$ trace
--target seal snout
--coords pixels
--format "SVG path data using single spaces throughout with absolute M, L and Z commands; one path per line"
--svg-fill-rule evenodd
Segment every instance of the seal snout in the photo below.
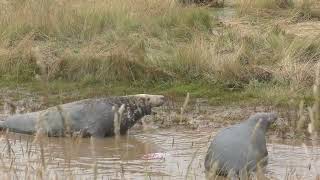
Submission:
M 262 123 L 268 125 L 274 123 L 278 118 L 278 114 L 275 112 L 260 112 L 262 113 L 257 113 L 251 116 L 248 120 L 250 122 L 254 124 L 255 124 L 260 121 L 260 123 Z
M 164 104 L 165 100 L 165 97 L 162 95 L 147 95 L 147 99 L 152 107 L 158 107 Z
M 161 95 L 157 95 L 145 94 L 136 94 L 138 95 L 134 95 L 134 96 L 143 98 L 144 99 L 152 106 L 150 107 L 157 107 L 162 106 L 165 102 L 165 96 Z

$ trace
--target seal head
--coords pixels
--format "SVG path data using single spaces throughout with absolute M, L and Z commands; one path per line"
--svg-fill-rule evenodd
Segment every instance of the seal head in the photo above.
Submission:
M 138 95 L 133 95 L 120 97 L 120 98 L 116 104 L 120 107 L 123 103 L 125 108 L 125 109 L 122 115 L 122 118 L 120 124 L 120 134 L 125 134 L 127 131 L 129 129 L 139 120 L 144 116 L 147 115 L 151 115 L 152 113 L 152 108 L 154 107 L 158 107 L 164 104 L 166 98 L 162 95 L 136 94 Z
M 272 123 L 276 121 L 277 117 L 277 113 L 270 112 L 268 113 L 257 113 L 249 117 L 246 121 L 223 129 L 219 132 L 217 134 L 211 143 L 208 149 L 205 159 L 205 163 L 204 163 L 207 174 L 211 177 L 216 175 L 225 176 L 232 174 L 236 176 L 241 176 L 247 174 L 247 172 L 252 172 L 256 171 L 257 166 L 261 167 L 265 167 L 267 164 L 267 159 L 268 153 L 266 145 L 266 132 Z

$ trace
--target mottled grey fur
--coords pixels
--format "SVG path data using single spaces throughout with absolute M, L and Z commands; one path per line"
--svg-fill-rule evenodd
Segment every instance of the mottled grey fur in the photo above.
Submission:
M 263 167 L 267 165 L 267 158 L 268 154 L 266 146 L 266 137 L 265 139 L 266 132 L 271 123 L 273 123 L 277 118 L 277 113 L 257 113 L 251 117 L 243 122 L 224 129 L 219 132 L 211 143 L 208 149 L 205 159 L 205 167 L 206 171 L 214 174 L 222 176 L 226 176 L 230 173 L 238 176 L 241 176 L 250 172 L 255 171 L 258 163 Z
M 160 95 L 134 95 L 132 96 L 111 97 L 98 99 L 87 99 L 49 108 L 43 111 L 21 114 L 14 115 L 7 117 L 4 121 L 0 123 L 0 127 L 13 132 L 29 134 L 33 134 L 40 128 L 49 136 L 63 136 L 67 133 L 76 133 L 81 132 L 83 136 L 105 137 L 114 135 L 114 113 L 111 108 L 115 105 L 119 107 L 123 104 L 125 104 L 125 108 L 120 124 L 120 134 L 124 134 L 139 120 L 146 115 L 150 115 L 152 107 L 163 105 L 164 97 Z M 155 105 L 154 101 L 150 101 L 150 96 L 158 98 Z

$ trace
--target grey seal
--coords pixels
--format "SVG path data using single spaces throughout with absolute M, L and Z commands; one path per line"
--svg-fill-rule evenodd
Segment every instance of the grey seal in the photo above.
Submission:
M 204 162 L 207 178 L 211 173 L 211 175 L 238 177 L 248 177 L 248 172 L 255 172 L 258 166 L 264 168 L 268 162 L 268 153 L 266 145 L 266 133 L 269 127 L 277 118 L 277 113 L 271 112 L 269 113 L 257 113 L 249 117 L 246 121 L 223 129 L 215 136 L 208 149 L 205 159 L 205 164 Z
M 96 137 L 100 137 L 115 136 L 115 119 L 118 109 L 121 110 L 119 121 L 118 129 L 120 134 L 124 134 L 139 120 L 146 115 L 150 115 L 153 107 L 158 107 L 164 104 L 165 99 L 163 95 L 135 94 L 137 95 L 117 96 L 102 98 L 96 98 L 86 99 L 56 106 L 40 111 L 21 114 L 17 114 L 6 117 L 0 124 L 0 128 L 9 130 L 11 132 L 27 134 L 35 134 L 40 129 L 49 136 L 54 136 L 56 137 L 63 136 L 67 133 L 80 133 L 85 137 L 91 136 Z

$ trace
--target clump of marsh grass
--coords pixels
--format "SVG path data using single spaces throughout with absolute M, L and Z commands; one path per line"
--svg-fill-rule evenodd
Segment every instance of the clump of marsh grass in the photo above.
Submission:
M 310 86 L 314 80 L 313 69 L 313 62 L 317 60 L 317 50 L 319 46 L 315 43 L 304 43 L 304 39 L 293 41 L 283 33 L 272 33 L 268 35 L 249 31 L 244 33 L 224 27 L 213 30 L 218 33 L 213 34 L 211 30 L 216 27 L 215 20 L 207 9 L 199 7 L 189 6 L 184 7 L 172 0 L 153 0 L 146 3 L 142 0 L 98 1 L 91 3 L 84 1 L 51 1 L 45 0 L 40 3 L 36 1 L 15 1 L 1 6 L 0 27 L 1 34 L 0 53 L 0 68 L 1 78 L 27 81 L 32 80 L 41 72 L 48 81 L 61 80 L 80 82 L 86 84 L 96 83 L 107 84 L 122 82 L 135 85 L 141 83 L 149 85 L 154 83 L 165 84 L 169 82 L 203 82 L 211 85 L 222 84 L 229 89 L 240 89 L 245 88 L 253 81 L 277 83 L 300 87 Z M 242 0 L 243 8 L 251 9 L 280 8 L 289 1 Z M 39 47 L 39 53 L 35 52 L 33 47 Z
M 112 110 L 114 114 L 114 122 L 113 120 L 114 128 L 114 133 L 116 137 L 118 137 L 120 132 L 120 125 L 121 121 L 120 123 L 119 111 L 119 107 L 116 105 L 115 104 L 112 108 Z
M 174 81 L 183 82 L 203 82 L 213 84 L 218 82 L 233 87 L 244 87 L 253 80 L 268 82 L 274 79 L 281 82 L 311 85 L 313 78 L 312 71 L 308 71 L 318 57 L 317 52 L 319 45 L 314 41 L 292 40 L 282 33 L 274 33 L 264 34 L 248 32 L 244 33 L 226 28 L 214 35 L 210 32 L 214 26 L 215 20 L 205 8 L 183 7 L 174 1 L 168 0 L 164 1 L 154 0 L 148 3 L 141 1 L 97 1 L 93 4 L 83 1 L 79 2 L 69 1 L 58 2 L 45 0 L 40 3 L 33 1 L 14 1 L 1 7 L 4 13 L 0 18 L 1 33 L 0 54 L 0 68 L 1 78 L 27 81 L 34 80 L 40 73 L 42 81 L 64 80 L 88 83 L 103 83 L 122 82 L 136 84 Z M 251 3 L 260 8 L 262 1 L 242 1 L 241 3 Z M 269 5 L 276 2 L 269 0 Z
M 0 66 L 0 72 L 12 76 L 18 74 L 18 79 L 25 78 L 32 79 L 40 71 L 46 70 L 47 78 L 54 79 L 60 78 L 79 81 L 90 78 L 94 81 L 136 81 L 147 78 L 153 80 L 159 77 L 170 78 L 165 71 L 160 71 L 148 58 L 150 50 L 157 50 L 158 42 L 174 48 L 182 42 L 186 42 L 193 38 L 194 32 L 203 32 L 208 33 L 212 25 L 212 20 L 207 10 L 192 8 L 182 8 L 172 0 L 161 1 L 155 0 L 149 3 L 142 1 L 98 1 L 93 5 L 85 1 L 78 2 L 72 1 L 58 2 L 45 0 L 40 3 L 36 1 L 15 1 L 1 6 L 3 14 L 0 19 L 1 35 L 3 49 L 8 49 L 8 53 L 1 54 L 0 58 L 4 66 Z M 46 52 L 33 53 L 35 58 L 31 57 L 32 46 L 41 46 L 40 50 L 49 45 L 53 48 L 48 57 Z M 9 46 L 17 47 L 22 41 L 30 44 L 24 48 L 18 48 L 19 52 L 14 50 L 16 58 L 11 55 L 13 51 Z M 18 66 L 14 61 L 19 61 L 22 66 Z M 7 64 L 11 65 L 9 69 Z M 38 61 L 44 59 L 46 61 Z M 23 57 L 25 55 L 30 57 Z
M 305 107 L 305 105 L 304 101 L 301 101 L 299 105 L 299 109 L 297 113 L 297 119 L 296 126 L 294 127 L 297 132 L 300 132 L 309 133 L 309 134 L 311 138 L 316 140 L 319 138 L 320 126 L 320 89 L 319 91 L 320 85 L 320 67 L 318 63 L 314 68 L 315 68 L 315 79 L 313 87 L 313 95 L 312 99 L 314 104 L 310 107 Z
M 11 144 L 8 137 L 9 130 L 7 130 L 5 134 L 5 138 L 7 147 L 7 153 L 10 159 L 12 152 Z
M 112 111 L 114 112 L 114 123 L 113 121 L 114 127 L 114 133 L 117 139 L 120 134 L 120 127 L 123 116 L 123 115 L 125 108 L 125 104 L 122 104 L 120 107 L 120 108 L 115 105 L 112 107 Z
M 184 102 L 182 108 L 181 106 L 180 119 L 180 125 L 182 123 L 183 119 L 183 114 L 185 110 L 190 99 L 190 96 L 188 92 Z
M 237 7 L 241 15 L 242 14 L 249 12 L 253 11 L 251 10 L 268 9 L 272 9 L 287 8 L 293 5 L 291 0 L 237 0 L 236 3 L 238 7 Z
M 39 78 L 44 84 L 49 82 L 50 79 L 54 78 L 55 75 L 59 69 L 59 64 L 60 62 L 54 54 L 53 50 L 51 49 L 53 48 L 48 45 L 43 45 L 40 47 L 41 46 L 31 47 L 32 59 L 33 57 L 39 70 L 36 75 L 36 78 L 39 77 Z
M 36 125 L 36 129 L 37 129 L 33 143 L 37 143 L 39 144 L 40 152 L 41 165 L 41 169 L 38 170 L 37 176 L 39 176 L 41 180 L 43 177 L 43 171 L 47 170 L 46 169 L 46 165 L 44 153 L 44 143 L 45 139 L 44 139 L 46 135 L 45 132 L 45 127 L 44 123 L 45 123 L 41 113 L 40 112 Z
M 282 59 L 279 64 L 281 69 L 277 73 L 277 77 L 281 77 L 285 79 L 293 84 L 297 82 L 301 85 L 307 86 L 311 86 L 315 79 L 315 75 L 314 77 L 316 64 L 320 57 L 319 50 L 320 46 L 320 42 L 316 39 L 311 38 L 307 39 L 295 38 L 289 45 L 283 49 L 282 55 Z
M 294 8 L 295 12 L 299 19 L 306 20 L 308 20 L 312 18 L 320 18 L 320 6 L 319 1 L 315 0 L 297 0 L 296 2 L 295 0 Z
M 218 179 L 219 177 L 218 164 L 219 162 L 217 161 L 213 163 L 211 169 L 205 173 L 207 179 Z
M 308 130 L 310 134 L 316 137 L 318 137 L 320 130 L 320 89 L 319 91 L 320 85 L 320 66 L 318 65 L 317 67 L 315 84 L 314 85 L 313 89 L 314 99 L 314 103 L 312 107 L 308 109 L 311 122 L 308 125 Z
M 72 136 L 70 124 L 71 124 L 70 119 L 66 113 L 65 112 L 59 104 L 57 107 L 57 109 L 60 115 L 63 125 L 64 129 L 63 134 L 63 136 L 68 137 L 68 136 Z
M 30 80 L 34 78 L 36 73 L 38 70 L 35 60 L 32 57 L 32 55 L 30 47 L 32 47 L 32 43 L 29 39 L 33 36 L 30 34 L 26 34 L 23 38 L 12 47 L 5 52 L 4 54 L 0 55 L 0 71 L 4 79 L 15 80 L 15 81 L 19 80 L 21 81 Z
M 304 131 L 306 128 L 305 123 L 306 125 L 307 117 L 305 116 L 304 109 L 304 101 L 301 101 L 299 105 L 298 120 L 297 125 L 297 129 L 300 131 Z
M 8 99 L 4 99 L 3 111 L 5 115 L 6 114 L 11 115 L 16 113 L 16 109 L 17 109 L 16 105 L 10 100 Z
M 96 180 L 97 178 L 97 172 L 98 168 L 97 164 L 95 148 L 95 139 L 92 137 L 90 137 L 90 145 L 92 157 L 94 158 L 93 171 L 93 175 L 94 175 L 93 179 Z

